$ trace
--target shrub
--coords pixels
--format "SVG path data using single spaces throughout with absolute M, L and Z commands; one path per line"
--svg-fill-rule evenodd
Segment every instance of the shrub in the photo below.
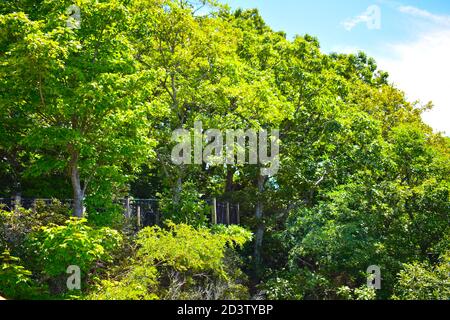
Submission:
M 350 287 L 346 286 L 341 286 L 343 287 L 338 288 L 337 293 L 340 298 L 347 300 L 375 300 L 376 298 L 376 292 L 374 288 L 370 288 L 366 286 L 362 286 L 359 288 L 351 289 Z
M 20 207 L 13 211 L 8 211 L 0 210 L 0 249 L 7 247 L 13 251 L 15 255 L 24 256 L 26 251 L 25 242 L 28 235 L 42 227 L 52 224 L 62 225 L 69 217 L 69 208 L 55 199 L 50 205 L 46 205 L 43 201 L 37 201 L 34 208 L 29 210 Z
M 265 292 L 269 299 L 282 300 L 291 300 L 318 299 L 325 292 L 330 292 L 330 283 L 324 276 L 304 268 L 293 267 L 291 268 L 273 272 L 273 274 L 261 287 Z
M 249 297 L 246 288 L 242 285 L 243 275 L 239 268 L 240 262 L 233 253 L 234 249 L 239 248 L 251 239 L 251 233 L 238 226 L 207 228 L 197 228 L 184 224 L 175 224 L 168 221 L 166 230 L 159 227 L 149 227 L 144 229 L 139 233 L 136 241 L 138 248 L 128 266 L 116 271 L 116 276 L 112 276 L 110 280 L 105 280 L 99 283 L 97 291 L 88 297 L 92 299 L 213 299 L 233 299 Z
M 24 268 L 20 263 L 20 259 L 11 255 L 9 251 L 5 250 L 0 256 L 0 295 L 4 296 L 9 299 L 25 299 L 30 298 L 33 290 L 32 289 L 31 271 Z
M 208 216 L 210 209 L 207 203 L 201 199 L 202 195 L 197 190 L 196 186 L 189 182 L 183 183 L 182 191 L 180 192 L 178 201 L 174 201 L 173 196 L 171 192 L 160 195 L 160 206 L 163 218 L 179 224 L 187 224 L 195 226 L 205 226 L 208 221 Z
M 158 276 L 157 270 L 155 266 L 142 266 L 134 263 L 126 269 L 126 276 L 118 280 L 110 279 L 102 280 L 97 284 L 97 288 L 90 294 L 86 296 L 87 299 L 92 300 L 154 300 L 159 299 L 157 295 L 151 292 L 156 290 L 158 284 L 157 280 Z
M 140 247 L 137 254 L 137 258 L 154 265 L 157 260 L 160 265 L 172 267 L 173 269 L 181 271 L 191 270 L 195 272 L 208 270 L 218 272 L 224 276 L 222 262 L 227 244 L 231 246 L 242 246 L 250 237 L 248 232 L 242 231 L 240 235 L 236 232 L 228 232 L 228 228 L 224 228 L 220 231 L 216 233 L 212 233 L 209 229 L 205 228 L 194 229 L 194 227 L 184 224 L 177 225 L 173 223 L 169 222 L 167 231 L 156 226 L 143 229 L 139 234 L 136 242 Z M 236 230 L 242 230 L 240 227 L 232 226 Z
M 125 218 L 123 214 L 123 206 L 119 204 L 113 202 L 110 197 L 101 194 L 99 195 L 90 195 L 86 200 L 87 213 L 88 211 L 87 217 L 89 224 L 93 225 L 97 227 L 110 227 L 118 230 L 122 228 L 125 222 Z
M 92 268 L 97 261 L 111 261 L 112 257 L 112 252 L 120 246 L 122 239 L 121 235 L 115 230 L 108 228 L 95 229 L 87 225 L 86 219 L 80 219 L 72 218 L 62 226 L 55 225 L 41 228 L 38 232 L 33 235 L 30 241 L 35 251 L 43 271 L 49 276 L 57 276 L 65 273 L 68 266 L 73 265 L 79 266 L 84 275 Z
M 400 300 L 446 300 L 450 299 L 450 252 L 448 252 L 442 256 L 440 263 L 434 266 L 427 262 L 406 264 L 398 276 L 398 281 L 395 287 L 393 299 Z
M 60 225 L 64 224 L 66 220 L 70 217 L 71 213 L 71 206 L 68 204 L 62 204 L 58 199 L 53 199 L 51 203 L 48 204 L 41 200 L 36 201 L 32 210 L 34 214 L 36 220 L 39 221 L 40 226 L 45 226 L 51 224 L 55 224 Z

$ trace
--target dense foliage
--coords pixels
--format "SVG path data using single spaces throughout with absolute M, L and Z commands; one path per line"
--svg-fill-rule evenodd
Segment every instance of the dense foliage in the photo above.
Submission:
M 139 232 L 136 242 L 138 246 L 135 255 L 130 258 L 131 262 L 126 266 L 125 270 L 116 270 L 117 280 L 103 280 L 97 291 L 92 297 L 99 299 L 236 299 L 248 297 L 248 291 L 244 285 L 245 277 L 239 269 L 240 263 L 231 250 L 237 246 L 240 247 L 251 239 L 251 233 L 237 226 L 216 228 L 212 230 L 204 228 L 197 229 L 185 224 L 176 225 L 169 222 L 166 230 L 156 227 L 148 227 Z
M 159 0 L 19 0 L 0 2 L 0 196 L 74 198 L 73 215 L 81 219 L 68 220 L 69 209 L 57 204 L 52 207 L 38 206 L 32 210 L 0 211 L 0 294 L 10 298 L 173 299 L 204 299 L 261 297 L 283 299 L 448 299 L 450 237 L 450 139 L 432 131 L 421 119 L 421 114 L 432 106 L 409 102 L 367 54 L 323 54 L 317 39 L 307 34 L 290 40 L 283 32 L 276 32 L 267 26 L 256 10 L 231 10 L 215 1 Z M 172 132 L 177 129 L 193 129 L 195 121 L 202 121 L 203 129 L 280 129 L 280 171 L 274 176 L 261 176 L 261 165 L 175 165 L 171 160 Z M 163 218 L 173 222 L 141 230 L 136 237 L 125 226 L 115 200 L 125 195 L 159 199 Z M 242 226 L 255 233 L 250 244 L 250 233 L 241 227 L 208 227 L 208 199 L 215 197 L 240 204 Z M 64 290 L 66 268 L 74 263 L 81 267 L 84 279 L 81 293 L 71 294 Z M 367 267 L 377 264 L 382 272 L 382 290 L 367 289 Z M 81 10 L 80 26 L 73 28 L 67 8 L 75 3 Z

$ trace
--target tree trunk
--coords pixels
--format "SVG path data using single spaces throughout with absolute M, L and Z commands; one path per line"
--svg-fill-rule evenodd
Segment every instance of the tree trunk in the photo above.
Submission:
M 227 175 L 225 189 L 225 193 L 231 193 L 233 190 L 234 192 L 234 183 L 233 179 L 234 175 L 234 171 L 232 167 L 230 166 L 228 166 L 227 169 Z
M 183 181 L 181 176 L 177 178 L 176 185 L 174 191 L 173 201 L 175 205 L 178 205 L 180 203 L 181 199 L 181 195 L 183 187 Z
M 84 191 L 81 186 L 78 164 L 79 153 L 75 151 L 72 154 L 70 164 L 70 172 L 71 180 L 73 191 L 73 216 L 80 218 L 82 218 L 84 213 Z
M 258 170 L 257 177 L 257 183 L 258 193 L 256 205 L 255 216 L 257 223 L 257 227 L 255 237 L 254 255 L 255 261 L 255 271 L 258 272 L 260 266 L 262 261 L 261 255 L 263 238 L 264 234 L 264 230 L 265 228 L 263 220 L 263 211 L 262 194 L 264 190 L 265 177 L 261 175 L 260 170 Z

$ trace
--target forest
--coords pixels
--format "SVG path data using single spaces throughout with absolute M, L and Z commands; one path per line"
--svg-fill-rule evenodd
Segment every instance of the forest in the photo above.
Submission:
M 283 32 L 270 29 L 257 10 L 232 9 L 216 0 L 17 0 L 0 2 L 0 199 L 54 199 L 49 203 L 37 200 L 32 208 L 0 206 L 0 296 L 6 299 L 87 300 L 449 300 L 450 296 L 450 138 L 431 129 L 420 116 L 434 106 L 408 100 L 372 58 L 365 54 L 322 53 L 318 38 L 306 33 L 291 39 Z M 214 158 L 224 159 L 226 149 L 251 158 L 250 133 L 238 147 L 228 140 L 217 147 L 218 138 L 206 140 L 203 135 L 209 128 L 223 133 L 230 131 L 280 132 L 277 138 L 259 145 L 260 150 L 279 154 L 263 161 L 217 161 L 174 163 L 175 131 L 188 132 L 188 140 L 204 151 L 209 147 Z M 120 199 L 156 199 L 160 221 L 141 228 L 125 216 Z M 239 218 L 236 224 L 213 223 L 211 216 L 211 199 L 238 205 Z M 378 266 L 382 284 L 370 287 L 369 267 Z M 195 159 L 195 147 L 181 152 L 183 157 Z M 269 174 L 265 170 L 276 161 L 278 170 Z

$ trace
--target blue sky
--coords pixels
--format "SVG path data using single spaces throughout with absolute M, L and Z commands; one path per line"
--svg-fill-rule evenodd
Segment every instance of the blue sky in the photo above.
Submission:
M 404 0 L 400 1 L 386 0 L 222 0 L 233 8 L 258 8 L 265 21 L 275 30 L 285 31 L 290 37 L 307 33 L 318 37 L 324 52 L 355 52 L 362 49 L 377 60 L 380 67 L 390 73 L 392 82 L 398 87 L 406 92 L 409 100 L 414 101 L 419 100 L 424 103 L 432 100 L 435 105 L 434 110 L 424 115 L 424 120 L 437 131 L 444 131 L 450 136 L 450 0 Z M 373 19 L 378 11 L 381 19 Z

